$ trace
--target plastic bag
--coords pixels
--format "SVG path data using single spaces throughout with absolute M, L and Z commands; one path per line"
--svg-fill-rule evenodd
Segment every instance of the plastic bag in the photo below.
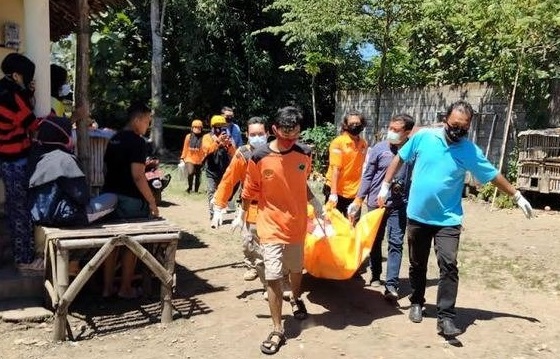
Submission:
M 325 220 L 313 218 L 312 210 L 308 217 L 308 225 L 304 248 L 304 268 L 312 275 L 319 278 L 343 280 L 351 278 L 361 265 L 370 252 L 376 237 L 385 209 L 381 208 L 371 211 L 362 216 L 354 228 L 349 220 L 336 209 L 326 207 Z
M 178 177 L 180 181 L 186 181 L 187 179 L 187 171 L 185 162 L 181 161 L 180 161 L 177 168 L 178 172 Z

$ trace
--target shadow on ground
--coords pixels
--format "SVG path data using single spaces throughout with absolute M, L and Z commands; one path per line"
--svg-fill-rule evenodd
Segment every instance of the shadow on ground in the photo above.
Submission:
M 147 279 L 150 285 L 142 287 L 149 289 L 141 298 L 133 299 L 124 299 L 114 296 L 107 299 L 101 297 L 101 280 L 99 274 L 92 279 L 75 300 L 70 309 L 72 335 L 69 339 L 76 340 L 90 339 L 96 336 L 100 336 L 122 332 L 152 324 L 161 323 L 160 282 L 154 277 Z M 211 313 L 212 309 L 198 297 L 200 295 L 224 290 L 224 287 L 211 285 L 207 280 L 200 277 L 195 273 L 205 270 L 201 268 L 194 272 L 177 263 L 175 267 L 176 285 L 172 301 L 174 320 Z M 179 244 L 179 248 L 204 248 L 208 246 L 197 237 L 187 232 L 183 232 Z M 140 278 L 139 281 L 146 281 L 145 278 Z

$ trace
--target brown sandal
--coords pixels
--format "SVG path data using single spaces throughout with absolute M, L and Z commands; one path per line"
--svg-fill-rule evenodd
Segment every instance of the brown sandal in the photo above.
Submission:
M 277 353 L 282 345 L 284 345 L 286 341 L 286 338 L 283 332 L 276 331 L 272 331 L 268 336 L 266 340 L 263 341 L 260 347 L 262 353 L 270 355 Z M 278 338 L 278 342 L 273 340 L 274 336 Z
M 294 319 L 303 320 L 307 319 L 308 315 L 308 313 L 304 303 L 301 299 L 296 299 L 292 301 L 291 302 Z

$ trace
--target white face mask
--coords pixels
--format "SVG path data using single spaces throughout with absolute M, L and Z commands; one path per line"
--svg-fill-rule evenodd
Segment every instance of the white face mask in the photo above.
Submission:
M 263 135 L 259 136 L 250 136 L 248 139 L 250 146 L 255 147 L 265 144 L 266 144 L 267 140 L 267 136 L 266 135 Z
M 389 130 L 387 133 L 386 138 L 387 141 L 392 144 L 399 144 L 401 141 L 401 136 L 397 133 L 393 131 Z
M 68 84 L 64 84 L 59 91 L 59 95 L 60 97 L 64 97 L 68 95 L 71 91 L 71 86 Z

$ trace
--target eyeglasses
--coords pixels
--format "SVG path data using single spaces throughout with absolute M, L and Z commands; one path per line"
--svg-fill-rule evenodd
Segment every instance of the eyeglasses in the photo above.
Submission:
M 204 127 L 200 126 L 192 126 L 192 129 L 201 129 Z

